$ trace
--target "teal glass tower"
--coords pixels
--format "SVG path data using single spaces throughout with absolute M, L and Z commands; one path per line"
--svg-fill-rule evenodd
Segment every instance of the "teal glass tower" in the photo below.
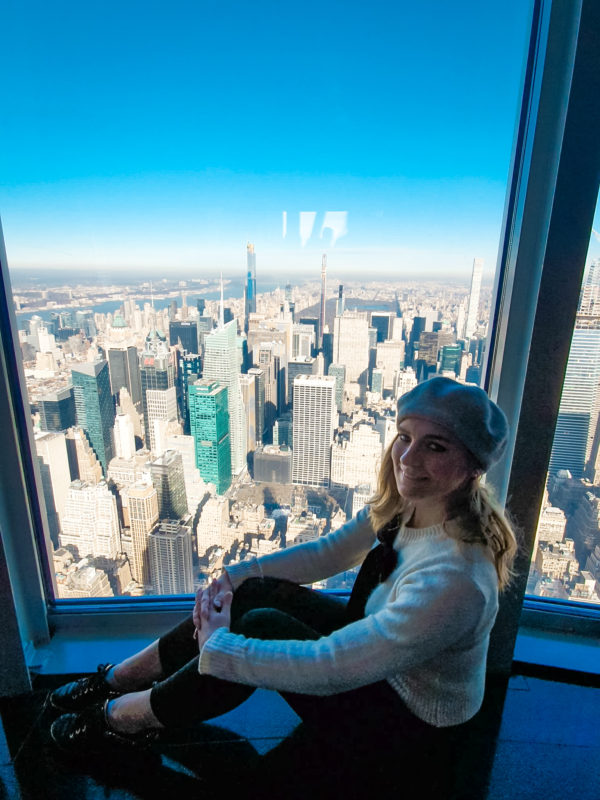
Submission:
M 113 457 L 113 449 L 111 436 L 115 417 L 113 399 L 111 391 L 108 361 L 102 360 L 95 363 L 80 363 L 71 368 L 77 425 L 83 428 L 92 447 L 101 464 L 104 476 L 107 476 L 108 465 Z
M 189 403 L 190 429 L 194 442 L 197 467 L 204 481 L 214 483 L 218 494 L 223 494 L 232 483 L 231 449 L 229 431 L 228 389 L 217 381 L 209 379 L 200 379 L 189 386 Z

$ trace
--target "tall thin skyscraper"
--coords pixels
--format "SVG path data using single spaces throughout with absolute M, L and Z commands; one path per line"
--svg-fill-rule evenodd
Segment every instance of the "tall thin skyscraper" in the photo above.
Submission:
M 330 487 L 331 450 L 334 433 L 338 419 L 335 396 L 336 380 L 331 376 L 300 375 L 294 380 L 292 482 L 300 485 Z
M 77 423 L 85 432 L 102 466 L 103 474 L 107 475 L 108 465 L 113 456 L 112 431 L 115 416 L 113 400 L 110 385 L 108 362 L 104 359 L 94 363 L 80 363 L 71 368 Z
M 473 267 L 467 315 L 465 325 L 465 337 L 470 338 L 477 328 L 480 294 L 483 266 L 484 260 L 476 257 L 473 262 Z
M 319 349 L 321 349 L 323 345 L 323 336 L 325 325 L 326 299 L 326 277 L 327 257 L 324 253 L 322 257 L 321 280 L 321 288 L 320 311 L 319 321 L 318 344 Z
M 256 255 L 254 251 L 254 245 L 248 242 L 247 247 L 247 278 L 245 292 L 245 331 L 248 332 L 249 313 L 256 313 Z
M 237 347 L 237 326 L 235 320 L 224 324 L 223 319 L 223 307 L 221 302 L 221 318 L 218 328 L 208 334 L 205 339 L 205 347 L 203 371 L 203 377 L 214 380 L 227 387 L 228 393 L 229 427 L 231 446 L 231 460 L 232 472 L 236 475 L 243 471 L 246 466 L 246 423 L 241 388 L 239 380 L 240 368 Z

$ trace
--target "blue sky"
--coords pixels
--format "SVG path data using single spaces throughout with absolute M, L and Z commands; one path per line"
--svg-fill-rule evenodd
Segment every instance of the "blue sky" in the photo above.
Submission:
M 231 2 L 227 0 L 95 2 L 4 0 L 0 21 L 0 87 L 3 99 L 3 123 L 0 132 L 0 211 L 10 267 L 118 268 L 206 273 L 244 271 L 246 241 L 255 242 L 259 272 L 318 275 L 321 253 L 327 251 L 331 273 L 457 274 L 469 277 L 473 257 L 484 257 L 489 273 L 494 269 L 526 41 L 529 7 L 527 0 L 434 0 L 383 2 Z M 347 232 L 332 245 L 331 230 L 320 235 L 326 211 L 345 211 Z M 317 212 L 312 235 L 302 246 L 299 233 L 299 214 Z M 287 235 L 283 237 L 282 214 L 287 211 Z

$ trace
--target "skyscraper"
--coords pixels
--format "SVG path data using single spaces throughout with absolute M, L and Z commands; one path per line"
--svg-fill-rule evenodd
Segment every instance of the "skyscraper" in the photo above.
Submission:
M 149 434 L 149 441 L 146 441 L 146 447 L 156 455 L 160 455 L 166 447 L 166 436 L 172 433 L 183 432 L 178 422 L 176 388 L 172 386 L 167 389 L 147 389 L 145 393 L 146 405 L 146 421 Z
M 256 255 L 254 251 L 254 245 L 248 242 L 247 247 L 247 277 L 245 291 L 245 324 L 244 329 L 248 333 L 249 314 L 256 312 Z
M 130 459 L 134 456 L 136 451 L 134 429 L 133 423 L 128 415 L 119 410 L 115 418 L 114 433 L 115 454 L 117 458 Z
M 50 535 L 54 546 L 58 547 L 61 518 L 64 512 L 68 488 L 71 480 L 64 432 L 43 432 L 36 434 L 35 439 L 36 452 L 38 456 Z
M 333 363 L 344 365 L 346 369 L 346 381 L 366 384 L 369 364 L 369 327 L 366 312 L 352 312 L 346 311 L 343 316 L 334 318 L 334 338 Z
M 54 392 L 45 394 L 41 397 L 39 402 L 40 420 L 40 427 L 42 431 L 63 431 L 76 424 L 74 396 L 72 387 L 67 387 Z
M 195 442 L 196 465 L 204 481 L 215 484 L 218 495 L 223 493 L 230 487 L 232 478 L 229 414 L 228 405 L 228 388 L 215 381 L 208 379 L 201 379 L 189 386 L 190 420 L 191 434 Z
M 218 381 L 222 385 L 227 387 L 227 395 L 229 415 L 229 428 L 231 448 L 231 466 L 233 474 L 238 475 L 246 466 L 246 424 L 241 389 L 239 379 L 240 369 L 237 350 L 237 329 L 235 320 L 225 324 L 221 320 L 219 327 L 206 336 L 203 371 L 203 377 L 209 379 Z
M 198 328 L 195 321 L 189 321 L 171 320 L 169 323 L 169 342 L 170 346 L 174 346 L 180 343 L 184 351 L 188 353 L 195 354 L 199 353 Z
M 325 327 L 326 307 L 326 277 L 327 257 L 324 253 L 322 257 L 321 278 L 321 287 L 320 310 L 318 337 L 318 346 L 321 350 L 323 343 L 323 335 Z
M 328 376 L 300 375 L 294 380 L 292 482 L 303 485 L 328 487 L 330 482 L 331 449 L 335 427 L 338 419 L 335 401 L 335 378 Z
M 136 346 L 129 346 L 118 348 L 109 348 L 107 352 L 109 367 L 111 391 L 115 398 L 123 387 L 127 389 L 138 413 L 141 411 L 141 401 L 142 395 L 138 352 Z
M 185 434 L 189 434 L 190 430 L 189 423 L 189 393 L 188 389 L 189 385 L 199 378 L 202 373 L 202 361 L 199 355 L 188 353 L 183 354 L 178 351 L 177 358 L 177 375 L 178 401 L 183 428 Z
M 166 342 L 166 338 L 156 330 L 152 330 L 147 336 L 144 350 L 141 355 L 140 364 L 142 399 L 145 433 L 145 446 L 150 449 L 154 437 L 151 433 L 151 423 L 148 411 L 148 390 L 167 390 L 175 385 L 175 370 L 174 359 Z
M 328 375 L 335 377 L 335 399 L 338 412 L 342 411 L 343 396 L 344 390 L 344 385 L 346 378 L 346 369 L 344 365 L 333 363 L 329 365 L 328 371 Z
M 158 527 L 151 532 L 148 537 L 150 574 L 153 592 L 160 595 L 171 594 L 190 594 L 194 591 L 193 575 L 191 527 L 182 523 L 178 520 L 163 520 Z
M 465 337 L 470 338 L 477 329 L 480 294 L 483 266 L 483 259 L 475 258 L 473 262 L 473 266 L 469 298 L 468 309 L 465 324 Z
M 77 423 L 85 432 L 102 466 L 103 474 L 107 475 L 108 465 L 113 456 L 113 449 L 111 437 L 115 414 L 113 401 L 110 386 L 108 362 L 104 359 L 93 363 L 79 363 L 71 368 Z
M 157 492 L 159 519 L 174 519 L 178 520 L 188 514 L 187 500 L 185 486 L 182 457 L 179 452 L 172 450 L 167 450 L 158 458 L 149 465 L 153 484 Z
M 60 537 L 60 545 L 64 547 L 71 545 L 77 548 L 79 559 L 86 556 L 114 558 L 120 549 L 119 535 L 120 531 L 115 497 L 104 481 L 94 486 L 78 480 L 71 483 L 68 489 L 62 521 L 62 531 Z
M 600 401 L 600 320 L 593 323 L 593 327 L 588 327 L 586 322 L 578 321 L 574 330 L 567 365 L 549 467 L 550 473 L 567 468 L 575 478 L 583 477 L 586 465 L 591 454 L 598 421 Z
M 345 308 L 344 292 L 344 288 L 341 283 L 338 287 L 338 296 L 336 308 L 336 316 L 342 316 L 344 312 Z
M 154 486 L 143 484 L 138 484 L 127 488 L 127 496 L 132 544 L 132 558 L 131 569 L 134 580 L 145 586 L 150 586 L 151 580 L 149 553 L 149 536 L 156 525 L 159 517 L 157 491 Z

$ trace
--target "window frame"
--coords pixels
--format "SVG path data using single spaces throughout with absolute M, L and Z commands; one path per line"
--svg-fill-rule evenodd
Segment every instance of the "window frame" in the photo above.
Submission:
M 483 384 L 506 411 L 513 433 L 505 458 L 488 475 L 502 500 L 508 497 L 511 510 L 524 533 L 517 578 L 511 591 L 503 596 L 498 620 L 492 636 L 489 664 L 493 671 L 509 673 L 519 621 L 565 631 L 577 628 L 598 635 L 600 614 L 575 604 L 549 604 L 523 598 L 547 468 L 598 189 L 600 151 L 594 136 L 599 127 L 588 117 L 600 90 L 594 42 L 599 39 L 600 9 L 592 0 L 534 0 L 531 15 L 531 35 L 522 84 L 521 107 L 516 126 L 495 281 L 487 360 L 483 372 Z M 34 446 L 25 393 L 24 373 L 18 353 L 17 324 L 11 297 L 7 263 L 0 228 L 0 410 L 11 423 L 0 452 L 0 522 L 22 641 L 37 646 L 49 641 L 53 633 L 88 630 L 93 637 L 108 626 L 124 631 L 140 628 L 161 631 L 169 618 L 181 616 L 192 607 L 190 598 L 120 600 L 101 602 L 49 604 L 47 590 L 52 584 L 50 565 L 39 554 L 35 537 L 49 542 Z M 555 359 L 542 370 L 540 354 L 546 354 L 551 339 Z M 0 633 L 0 645 L 12 646 L 5 632 Z M 549 304 L 560 298 L 560 314 Z M 543 409 L 537 399 L 544 390 Z

